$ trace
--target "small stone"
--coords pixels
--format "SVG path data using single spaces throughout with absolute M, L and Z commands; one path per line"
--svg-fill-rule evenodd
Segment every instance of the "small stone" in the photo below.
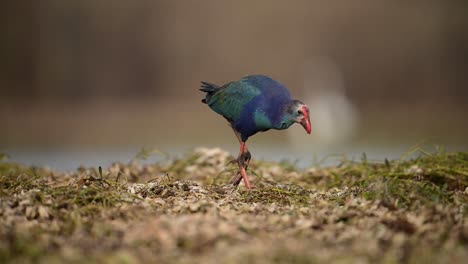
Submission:
M 36 217 L 37 213 L 37 211 L 35 207 L 29 206 L 27 207 L 26 208 L 25 214 L 28 219 L 34 219 Z
M 195 212 L 199 210 L 200 208 L 200 204 L 198 203 L 193 203 L 195 204 L 190 204 L 189 209 L 191 212 Z
M 39 217 L 39 218 L 44 219 L 48 219 L 50 216 L 49 212 L 47 207 L 43 206 L 39 206 L 37 210 Z

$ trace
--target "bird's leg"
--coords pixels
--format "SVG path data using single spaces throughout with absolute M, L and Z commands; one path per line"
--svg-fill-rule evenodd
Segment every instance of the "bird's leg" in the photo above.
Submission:
M 236 174 L 229 182 L 229 183 L 235 186 L 239 185 L 241 180 L 244 179 L 244 183 L 246 178 L 247 179 L 246 172 L 245 172 L 248 167 L 251 157 L 251 156 L 250 152 L 245 150 L 245 143 L 243 143 L 244 145 L 244 150 L 240 152 L 238 158 L 230 162 L 237 163 L 239 167 L 239 169 Z M 246 186 L 247 187 L 248 185 L 248 189 L 250 189 L 247 180 Z
M 251 158 L 251 154 L 248 149 L 246 145 L 245 147 L 245 142 L 242 141 L 239 133 L 233 128 L 232 128 L 234 133 L 236 136 L 238 140 L 241 145 L 244 144 L 244 151 L 241 151 L 238 156 L 238 158 L 231 161 L 232 164 L 239 163 L 239 161 L 242 161 L 244 165 L 244 168 L 247 169 L 248 165 L 249 162 Z
M 230 162 L 239 164 L 237 163 L 243 162 L 243 166 L 245 170 L 248 168 L 251 157 L 251 155 L 249 151 L 245 151 L 247 152 L 244 152 L 236 159 Z M 238 170 L 235 176 L 230 179 L 229 183 L 235 186 L 238 186 L 240 183 L 243 177 L 242 176 L 240 170 Z
M 240 135 L 234 128 L 232 128 L 234 133 L 236 136 L 238 140 L 241 145 L 241 150 L 239 154 L 237 159 L 231 161 L 231 163 L 236 163 L 239 165 L 239 169 L 236 175 L 229 181 L 231 185 L 238 186 L 243 177 L 245 179 L 248 179 L 242 175 L 246 175 L 245 171 L 248 167 L 251 158 L 251 154 L 248 150 L 245 144 L 245 142 L 242 142 Z M 241 167 L 242 167 L 244 172 L 242 173 Z
M 250 151 L 249 153 L 247 149 L 246 151 L 245 142 L 241 142 L 240 150 L 238 158 L 238 161 L 239 171 L 241 175 L 244 180 L 244 183 L 247 189 L 249 190 L 251 189 L 246 172 L 246 170 L 245 170 L 248 165 L 248 162 L 246 166 L 246 163 L 244 157 L 245 153 L 248 153 L 249 157 L 250 155 Z

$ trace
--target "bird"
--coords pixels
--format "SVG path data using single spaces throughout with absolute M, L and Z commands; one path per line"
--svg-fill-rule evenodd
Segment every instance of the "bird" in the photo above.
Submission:
M 292 99 L 289 91 L 284 85 L 268 76 L 262 75 L 249 75 L 238 80 L 229 82 L 223 85 L 218 85 L 204 81 L 202 81 L 200 91 L 207 93 L 201 103 L 206 104 L 215 112 L 225 118 L 233 130 L 240 144 L 240 148 L 238 156 L 233 162 L 238 164 L 239 169 L 238 173 L 242 178 L 247 189 L 251 190 L 250 184 L 246 172 L 247 167 L 251 158 L 251 155 L 246 145 L 248 139 L 259 132 L 264 132 L 271 129 L 282 130 L 286 129 L 296 123 L 300 124 L 309 135 L 311 132 L 311 126 L 309 114 L 309 107 L 301 101 L 296 99 Z M 241 182 L 240 176 L 236 185 Z

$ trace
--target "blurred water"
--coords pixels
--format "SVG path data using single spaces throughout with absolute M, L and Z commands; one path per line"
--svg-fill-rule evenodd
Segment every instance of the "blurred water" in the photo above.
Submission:
M 409 152 L 412 146 L 403 144 L 399 145 L 395 144 L 381 145 L 371 144 L 332 146 L 312 146 L 309 148 L 299 148 L 284 144 L 274 145 L 250 144 L 249 149 L 251 152 L 254 160 L 278 161 L 287 160 L 295 164 L 301 168 L 312 166 L 326 166 L 338 164 L 342 158 L 358 161 L 362 158 L 364 152 L 368 160 L 375 161 L 383 161 L 385 158 L 390 159 L 399 159 L 403 155 Z M 69 149 L 65 148 L 47 149 L 8 149 L 4 151 L 9 157 L 10 161 L 16 162 L 27 165 L 40 166 L 44 166 L 56 169 L 69 171 L 74 170 L 81 166 L 90 167 L 95 167 L 100 166 L 107 167 L 117 161 L 126 163 L 133 160 L 142 147 L 134 146 L 128 147 L 109 148 L 91 149 Z M 165 147 L 163 146 L 157 149 L 167 154 L 169 158 L 179 157 L 192 150 L 196 146 L 177 146 Z M 150 156 L 144 163 L 158 162 L 167 158 L 167 156 L 156 154 Z M 237 155 L 238 151 L 237 145 L 226 145 L 221 147 L 233 155 Z M 467 151 L 467 149 L 454 146 L 449 146 L 444 148 L 448 151 Z M 430 151 L 434 151 L 436 149 L 430 146 L 424 148 Z M 217 146 L 206 146 L 209 147 L 219 147 Z

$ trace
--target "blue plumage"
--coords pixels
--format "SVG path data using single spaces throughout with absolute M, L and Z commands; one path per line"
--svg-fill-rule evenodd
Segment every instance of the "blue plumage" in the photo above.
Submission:
M 290 94 L 285 86 L 269 77 L 262 75 L 251 75 L 243 78 L 237 81 L 229 83 L 221 87 L 204 82 L 201 90 L 207 92 L 207 97 L 203 100 L 216 112 L 225 117 L 235 130 L 239 132 L 243 141 L 245 141 L 251 136 L 261 131 L 265 131 L 271 129 L 281 129 L 288 128 L 284 125 L 282 126 L 285 109 L 292 101 Z
M 206 82 L 203 82 L 200 90 L 207 93 L 202 102 L 207 104 L 212 110 L 221 115 L 229 122 L 238 138 L 241 145 L 239 155 L 237 161 L 239 165 L 239 175 L 242 175 L 247 188 L 250 189 L 250 187 L 245 170 L 250 159 L 250 153 L 245 145 L 249 137 L 261 131 L 266 131 L 270 129 L 285 129 L 295 123 L 300 123 L 310 135 L 310 124 L 308 107 L 298 100 L 292 100 L 289 92 L 285 86 L 269 77 L 262 75 L 252 75 L 220 86 Z

